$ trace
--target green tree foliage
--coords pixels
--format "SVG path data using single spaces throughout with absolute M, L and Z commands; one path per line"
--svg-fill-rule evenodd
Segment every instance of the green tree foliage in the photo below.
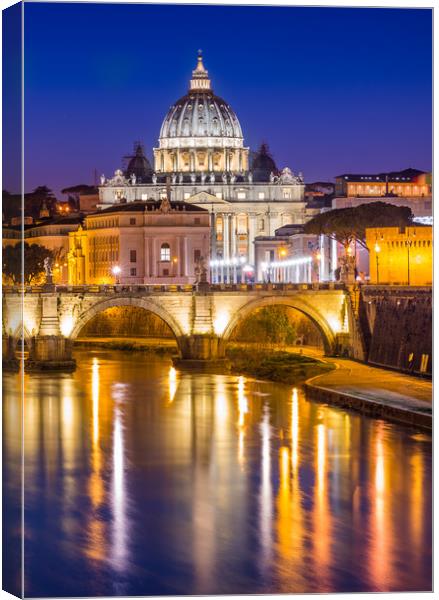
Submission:
M 305 234 L 325 235 L 337 241 L 347 249 L 349 245 L 355 241 L 367 250 L 365 228 L 394 227 L 404 227 L 412 224 L 413 214 L 409 207 L 401 207 L 378 201 L 350 208 L 336 209 L 327 212 L 321 213 L 304 225 Z
M 295 343 L 297 332 L 295 324 L 290 319 L 288 313 L 288 308 L 280 306 L 273 306 L 263 308 L 251 314 L 245 319 L 241 323 L 234 332 L 233 339 L 237 341 L 248 342 L 256 342 L 277 345 L 286 345 Z
M 52 258 L 52 252 L 43 246 L 36 244 L 29 244 L 25 242 L 22 248 L 21 244 L 11 245 L 6 246 L 3 250 L 3 260 L 2 267 L 4 276 L 15 284 L 20 284 L 23 277 L 23 283 L 27 285 L 35 284 L 40 279 L 42 279 L 44 272 L 44 260 L 47 258 Z M 22 258 L 23 260 L 22 249 L 24 254 L 24 273 L 22 273 Z

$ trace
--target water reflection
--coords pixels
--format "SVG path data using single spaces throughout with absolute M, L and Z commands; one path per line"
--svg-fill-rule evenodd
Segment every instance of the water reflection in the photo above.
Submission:
M 103 352 L 78 354 L 79 368 L 75 375 L 26 375 L 25 446 L 26 595 L 44 596 L 68 595 L 262 593 L 318 591 L 427 590 L 431 588 L 431 438 L 403 428 L 306 401 L 301 390 L 234 376 L 193 375 L 177 372 L 165 361 L 139 356 L 134 362 L 128 353 Z M 4 428 L 6 432 L 4 454 L 15 466 L 20 451 L 8 425 L 19 412 L 16 375 L 5 376 Z M 6 481 L 14 481 L 14 473 L 6 471 Z

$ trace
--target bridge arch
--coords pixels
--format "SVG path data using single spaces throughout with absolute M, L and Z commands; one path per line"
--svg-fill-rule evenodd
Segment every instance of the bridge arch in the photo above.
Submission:
M 72 330 L 68 337 L 74 341 L 83 328 L 93 317 L 109 308 L 116 307 L 126 306 L 142 308 L 158 316 L 168 325 L 175 337 L 178 345 L 180 348 L 180 340 L 184 334 L 180 326 L 171 314 L 155 302 L 149 298 L 123 297 L 117 296 L 98 301 L 80 314 L 76 320 Z
M 300 298 L 293 296 L 280 296 L 276 297 L 270 296 L 266 296 L 249 302 L 244 305 L 234 313 L 226 328 L 223 333 L 223 339 L 226 343 L 230 338 L 236 326 L 249 315 L 256 310 L 269 306 L 276 306 L 283 305 L 297 310 L 309 318 L 317 328 L 321 335 L 324 347 L 325 354 L 331 354 L 335 351 L 336 345 L 336 333 L 322 314 L 307 302 Z

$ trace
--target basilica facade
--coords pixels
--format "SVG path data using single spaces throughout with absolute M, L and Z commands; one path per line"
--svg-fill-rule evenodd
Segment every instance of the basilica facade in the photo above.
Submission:
M 255 265 L 254 239 L 259 236 L 273 236 L 276 229 L 287 224 L 302 224 L 308 219 L 304 191 L 305 187 L 302 174 L 295 175 L 289 167 L 278 169 L 265 144 L 253 154 L 245 144 L 239 120 L 229 104 L 214 93 L 209 75 L 199 54 L 196 67 L 193 71 L 188 91 L 169 108 L 161 127 L 157 146 L 154 150 L 154 167 L 151 166 L 140 145 L 136 147 L 134 155 L 124 169 L 118 169 L 110 179 L 102 175 L 99 190 L 99 209 L 106 209 L 113 205 L 142 201 L 159 201 L 166 197 L 173 201 L 193 204 L 208 211 L 210 220 L 210 260 L 227 264 L 237 260 Z

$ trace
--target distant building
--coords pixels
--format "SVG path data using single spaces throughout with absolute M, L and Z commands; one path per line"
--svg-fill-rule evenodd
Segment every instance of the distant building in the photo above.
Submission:
M 366 228 L 366 242 L 369 249 L 369 262 L 370 282 L 378 284 L 432 285 L 432 268 L 433 246 L 432 227 L 426 226 L 401 228 L 397 227 L 371 228 Z
M 99 193 L 97 187 L 84 184 L 79 184 L 79 185 L 68 187 L 61 190 L 62 193 L 68 196 L 68 202 L 71 208 L 76 211 L 86 213 L 96 211 L 99 203 Z
M 76 231 L 82 220 L 82 215 L 76 214 L 62 217 L 48 218 L 36 223 L 25 223 L 23 227 L 24 231 L 23 237 L 25 242 L 29 244 L 37 244 L 43 246 L 48 249 L 53 253 L 54 261 L 52 266 L 53 272 L 53 279 L 55 283 L 68 283 L 68 272 L 67 257 L 69 250 L 69 232 Z M 12 224 L 3 228 L 2 237 L 3 246 L 10 245 L 14 245 L 20 242 L 22 237 L 21 233 L 22 229 L 22 224 Z
M 349 197 L 377 197 L 391 195 L 406 197 L 417 197 L 430 196 L 432 191 L 431 184 L 431 173 L 426 172 L 415 169 L 409 168 L 398 172 L 393 172 L 374 174 L 343 174 L 335 177 L 335 195 Z
M 210 227 L 209 213 L 205 209 L 182 202 L 170 202 L 166 198 L 159 202 L 153 201 L 124 203 L 87 215 L 84 220 L 84 226 L 69 234 L 69 284 L 109 284 L 114 283 L 137 284 L 193 284 L 196 280 L 197 265 L 204 260 L 207 270 L 209 261 Z

